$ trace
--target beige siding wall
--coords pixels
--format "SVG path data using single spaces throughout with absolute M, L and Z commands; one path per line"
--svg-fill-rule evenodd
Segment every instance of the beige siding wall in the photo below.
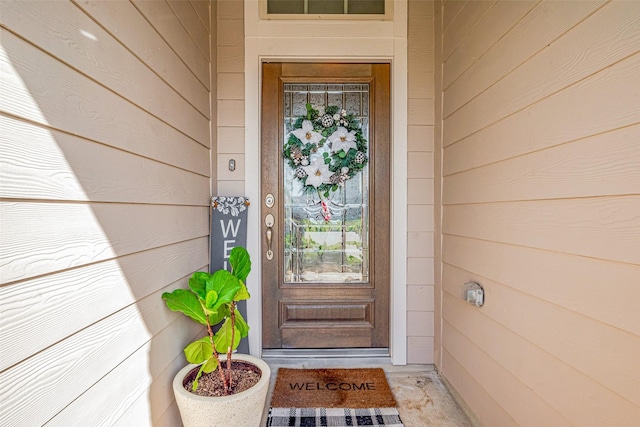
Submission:
M 219 0 L 217 4 L 217 91 L 217 117 L 218 121 L 217 138 L 217 176 L 218 180 L 217 195 L 232 196 L 245 196 L 244 182 L 245 176 L 244 157 L 245 143 L 244 110 L 245 106 L 244 81 L 244 2 L 240 0 Z M 229 170 L 229 160 L 234 160 L 236 164 L 235 172 Z
M 442 347 L 437 349 L 437 365 L 485 426 L 631 426 L 640 421 L 640 292 L 640 13 L 640 3 L 631 1 L 595 2 L 468 2 L 451 0 L 436 3 L 436 48 L 437 92 L 442 94 L 436 127 L 437 172 L 443 190 L 435 195 L 442 203 L 442 252 L 437 252 L 436 284 L 441 277 L 442 288 L 435 293 L 442 306 Z M 485 286 L 486 304 L 478 310 L 462 300 L 464 282 L 474 280 Z
M 170 387 L 172 376 L 185 363 L 181 348 L 199 332 L 187 319 L 164 308 L 161 292 L 185 285 L 190 274 L 208 264 L 208 199 L 210 191 L 210 22 L 208 1 L 163 1 L 1 2 L 0 153 L 0 421 L 1 425 L 75 425 L 81 419 L 84 425 L 176 425 L 180 423 Z
M 408 197 L 407 216 L 408 234 L 407 285 L 407 363 L 434 363 L 434 356 L 434 197 L 434 45 L 434 26 L 433 1 L 410 0 L 408 4 L 408 149 L 407 191 Z

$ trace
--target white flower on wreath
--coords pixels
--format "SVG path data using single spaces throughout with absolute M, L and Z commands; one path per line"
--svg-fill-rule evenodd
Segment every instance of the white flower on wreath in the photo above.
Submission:
M 304 120 L 302 123 L 302 128 L 297 129 L 292 132 L 297 138 L 305 144 L 310 143 L 314 144 L 318 144 L 323 138 L 321 134 L 315 131 L 314 131 L 312 122 L 309 120 Z
M 306 185 L 310 185 L 316 188 L 323 184 L 329 183 L 332 173 L 329 169 L 329 165 L 324 163 L 324 157 L 320 156 L 315 156 L 311 161 L 311 165 L 302 167 L 307 174 Z
M 332 145 L 332 151 L 337 152 L 343 149 L 346 154 L 351 148 L 357 149 L 355 131 L 349 131 L 343 127 L 338 127 L 336 131 L 328 138 Z

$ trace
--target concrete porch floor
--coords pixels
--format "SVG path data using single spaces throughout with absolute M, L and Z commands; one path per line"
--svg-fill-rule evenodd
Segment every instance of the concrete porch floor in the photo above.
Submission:
M 278 368 L 282 367 L 293 368 L 356 368 L 360 367 L 373 368 L 379 367 L 384 369 L 388 382 L 398 405 L 398 409 L 403 423 L 407 427 L 424 427 L 428 426 L 449 427 L 473 427 L 474 423 L 469 419 L 443 382 L 433 365 L 418 365 L 396 366 L 388 364 L 369 363 L 365 361 L 308 359 L 290 361 L 265 359 L 272 369 L 270 388 L 265 409 L 264 408 L 262 425 L 265 427 Z

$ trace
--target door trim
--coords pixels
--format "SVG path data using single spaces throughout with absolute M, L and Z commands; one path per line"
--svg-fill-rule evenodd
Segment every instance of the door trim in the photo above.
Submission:
M 273 62 L 263 63 L 261 145 L 262 198 L 273 193 L 277 202 L 274 206 L 260 206 L 263 215 L 272 214 L 278 218 L 274 227 L 276 237 L 271 245 L 275 255 L 269 262 L 265 257 L 267 243 L 263 240 L 262 250 L 263 298 L 263 345 L 270 349 L 281 348 L 389 347 L 389 305 L 391 292 L 390 283 L 390 163 L 391 142 L 390 133 L 390 67 L 388 63 L 364 64 L 290 63 Z M 364 84 L 368 85 L 367 111 L 369 148 L 369 169 L 363 176 L 366 181 L 367 197 L 363 198 L 366 208 L 363 247 L 368 248 L 364 276 L 354 284 L 340 280 L 303 283 L 285 278 L 284 256 L 285 200 L 287 162 L 282 157 L 282 144 L 286 137 L 283 118 L 286 86 L 297 83 L 313 83 Z M 339 313 L 348 317 L 331 321 L 330 317 Z M 295 204 L 302 201 L 294 197 L 291 201 Z
M 356 59 L 361 62 L 382 62 L 391 64 L 391 107 L 392 149 L 391 169 L 392 173 L 391 192 L 392 205 L 391 210 L 391 253 L 390 346 L 391 360 L 394 365 L 405 365 L 407 361 L 406 281 L 407 257 L 407 220 L 406 215 L 407 195 L 407 60 L 406 39 L 403 43 L 393 44 L 393 49 L 379 56 L 369 56 Z M 298 55 L 283 51 L 287 47 L 282 45 L 281 40 L 264 40 L 259 43 L 257 39 L 245 38 L 245 94 L 252 95 L 245 98 L 245 193 L 253 203 L 262 203 L 260 199 L 260 174 L 255 172 L 260 168 L 259 146 L 260 138 L 261 74 L 262 62 L 268 61 L 287 62 L 357 62 L 351 57 L 327 57 L 319 58 L 302 54 Z M 261 257 L 257 256 L 261 249 L 261 225 L 260 208 L 248 210 L 248 237 L 247 246 L 250 253 L 255 254 L 254 273 L 248 277 L 247 285 L 253 297 L 247 301 L 248 321 L 252 329 L 249 334 L 250 354 L 260 357 L 262 353 L 262 339 Z

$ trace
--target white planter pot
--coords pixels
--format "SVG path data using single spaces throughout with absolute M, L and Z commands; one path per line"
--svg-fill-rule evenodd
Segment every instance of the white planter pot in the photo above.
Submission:
M 259 382 L 248 390 L 230 396 L 214 397 L 199 396 L 184 389 L 183 382 L 186 375 L 198 365 L 191 364 L 186 366 L 177 373 L 173 381 L 173 389 L 184 427 L 211 427 L 216 426 L 253 427 L 260 426 L 267 395 L 271 373 L 269 366 L 263 360 L 244 354 L 234 354 L 231 360 L 248 362 L 258 367 L 262 373 Z

